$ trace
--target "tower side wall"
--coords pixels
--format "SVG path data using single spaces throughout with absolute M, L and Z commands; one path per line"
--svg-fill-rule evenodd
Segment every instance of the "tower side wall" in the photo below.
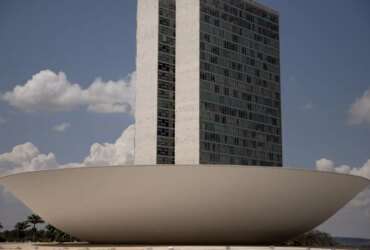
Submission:
M 200 35 L 200 4 L 199 0 L 177 0 L 176 23 L 177 36 L 176 43 L 176 109 L 175 146 L 175 164 L 199 164 L 199 121 L 200 117 L 199 94 L 200 62 L 199 57 L 200 45 L 199 41 Z
M 158 78 L 157 70 L 158 68 L 158 47 L 159 21 L 158 17 L 159 9 L 159 0 L 139 0 L 137 11 L 137 50 L 136 67 L 137 73 L 136 96 L 136 104 L 135 119 L 136 125 L 135 146 L 135 164 L 141 165 L 144 164 L 156 164 L 157 126 L 157 112 Z

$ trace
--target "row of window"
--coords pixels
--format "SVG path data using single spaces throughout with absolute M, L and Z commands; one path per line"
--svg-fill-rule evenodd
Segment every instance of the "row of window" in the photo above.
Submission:
M 213 25 L 211 25 L 205 22 L 201 22 L 200 25 L 200 30 L 202 31 L 220 38 L 221 39 L 225 39 L 236 42 L 234 41 L 238 40 L 242 46 L 248 47 L 260 52 L 262 52 L 266 54 L 270 54 L 275 56 L 279 56 L 279 46 L 278 42 L 274 42 L 276 46 L 273 46 L 256 41 L 253 33 L 244 34 L 240 34 L 240 32 L 237 32 L 237 33 L 222 29 Z
M 162 9 L 167 9 L 171 11 L 175 11 L 176 9 L 176 0 L 159 0 L 159 7 Z
M 254 24 L 251 20 L 247 20 L 238 16 L 230 15 L 224 12 L 219 14 L 218 10 L 212 9 L 208 6 L 202 5 L 201 11 L 202 15 L 202 20 L 215 26 L 227 29 L 229 27 L 233 27 L 229 25 L 234 25 L 234 27 L 239 27 L 243 28 L 241 34 L 250 32 L 254 32 L 267 37 L 268 42 L 264 42 L 269 45 L 270 43 L 269 39 L 279 40 L 278 31 L 278 26 L 272 27 L 276 30 L 272 30 L 271 27 L 264 27 L 260 24 L 267 24 L 264 22 L 259 22 L 260 25 Z M 233 28 L 230 29 L 233 30 Z
M 159 34 L 167 35 L 173 37 L 175 37 L 175 33 L 176 33 L 175 29 L 170 27 L 159 25 Z
M 264 29 L 260 31 L 257 27 L 255 32 L 253 31 L 251 25 L 248 23 L 247 27 L 232 24 L 232 23 L 225 22 L 221 19 L 215 18 L 201 12 L 200 18 L 201 17 L 200 21 L 212 27 L 219 28 L 237 35 L 254 40 L 254 41 L 271 47 L 278 48 L 279 46 L 279 36 L 276 34 L 268 31 Z
M 273 161 L 269 161 L 250 158 L 246 157 L 231 155 L 225 155 L 217 153 L 207 152 L 203 151 L 200 156 L 200 163 L 202 164 L 206 163 L 211 164 L 222 164 L 243 165 L 248 165 L 252 166 L 256 165 L 261 166 L 280 166 L 282 165 L 281 156 L 279 156 L 275 157 L 281 160 Z
M 201 60 L 203 63 L 203 68 L 214 73 L 223 74 L 229 77 L 231 75 L 235 79 L 243 81 L 249 77 L 254 76 L 267 81 L 274 81 L 280 83 L 280 72 L 279 68 L 268 67 L 267 64 L 261 64 L 262 68 L 257 68 L 255 65 L 255 60 L 243 55 L 234 53 L 230 53 L 230 50 L 217 47 L 208 43 L 202 42 L 200 44 L 200 48 L 202 52 L 206 52 L 214 57 L 211 65 L 209 62 L 203 62 L 206 60 Z M 223 62 L 222 63 L 227 65 L 223 67 L 215 63 L 219 60 Z M 219 59 L 215 59 L 216 57 L 220 57 Z M 229 64 L 232 67 L 228 67 Z M 240 66 L 236 65 L 240 64 Z
M 159 108 L 158 111 L 158 117 L 163 118 L 165 118 L 175 120 L 175 111 L 173 110 L 171 110 Z
M 276 110 L 264 107 L 260 112 L 252 112 L 252 104 L 248 104 L 249 109 L 245 109 L 235 108 L 228 106 L 220 104 L 211 103 L 206 101 L 201 103 L 201 109 L 207 111 L 213 112 L 225 115 L 237 117 L 258 122 L 262 122 L 276 127 L 279 123 L 279 114 L 277 114 Z M 253 105 L 253 108 L 256 109 L 258 105 Z
M 157 128 L 157 134 L 160 138 L 160 136 L 167 137 L 171 137 L 173 138 L 175 134 L 175 133 L 174 129 L 164 128 L 159 128 L 161 127 Z
M 201 126 L 202 131 L 208 131 L 219 134 L 226 135 L 230 135 L 235 137 L 253 140 L 262 142 L 278 144 L 278 145 L 281 149 L 281 140 L 280 136 L 275 135 L 265 134 L 263 132 L 251 130 L 247 128 L 243 128 L 233 127 L 228 125 L 217 123 L 212 122 L 202 121 Z
M 175 91 L 175 85 L 174 81 L 162 80 L 160 79 L 158 82 L 158 88 L 161 89 Z
M 175 121 L 173 120 L 167 119 L 159 117 L 158 116 L 157 122 L 157 126 L 160 127 L 170 128 L 174 128 L 175 124 L 174 125 Z
M 174 73 L 175 71 L 175 67 L 176 66 L 172 65 L 166 63 L 160 62 L 158 64 L 158 70 L 163 71 Z
M 167 147 L 174 147 L 174 142 L 173 138 L 167 137 L 158 136 L 157 138 L 158 144 L 158 146 Z
M 248 40 L 241 42 L 236 42 L 235 40 L 236 35 L 231 35 L 227 33 L 221 36 L 218 32 L 211 33 L 204 29 L 200 35 L 200 41 L 204 43 L 208 43 L 210 45 L 201 45 L 208 51 L 219 56 L 228 57 L 236 61 L 243 61 L 246 56 L 250 59 L 254 59 L 260 61 L 263 63 L 267 63 L 279 66 L 279 55 L 278 51 L 268 50 L 264 49 L 259 46 L 254 46 L 254 44 Z
M 157 139 L 157 148 L 160 147 L 165 147 L 174 148 L 174 139 L 170 137 L 168 137 L 158 136 Z M 162 153 L 160 154 L 167 156 L 172 156 L 167 154 Z M 163 152 L 169 152 L 167 151 L 160 151 Z
M 262 66 L 258 65 L 268 64 L 272 64 L 269 66 L 277 70 L 279 69 L 279 61 L 277 57 L 269 55 L 266 53 L 259 52 L 255 49 L 250 47 L 247 45 L 243 46 L 243 44 L 238 42 L 231 42 L 226 38 L 220 38 L 210 34 L 201 31 L 200 40 L 214 45 L 209 47 L 209 51 L 218 56 L 222 55 L 221 54 L 221 50 L 219 48 L 224 47 L 222 48 L 232 50 L 238 54 L 231 54 L 231 57 L 235 57 L 236 61 L 240 61 L 249 64 L 253 66 L 257 65 L 258 68 Z M 226 54 L 229 56 L 230 54 Z
M 158 98 L 158 107 L 164 109 L 174 110 L 175 108 L 175 104 L 173 100 Z
M 211 0 L 202 0 L 202 3 L 205 4 L 211 5 L 216 8 L 218 9 L 222 9 L 227 12 L 236 16 L 241 16 L 243 15 L 241 11 L 245 11 L 251 14 L 256 17 L 256 19 L 261 18 L 262 18 L 266 21 L 270 22 L 275 23 L 277 24 L 279 19 L 277 15 L 273 13 L 267 11 L 261 8 L 251 4 L 244 0 L 230 0 L 226 2 L 227 1 Z M 253 18 L 254 21 L 254 17 Z
M 174 91 L 169 90 L 160 88 L 158 90 L 158 97 L 164 99 L 174 100 L 175 96 L 175 95 Z
M 157 164 L 174 164 L 174 155 L 170 157 L 168 156 L 166 156 L 160 155 L 158 153 L 157 158 Z
M 175 28 L 176 26 L 175 19 L 168 18 L 160 16 L 159 23 L 159 25 L 167 26 L 168 27 Z
M 239 81 L 240 82 L 245 82 L 247 86 L 247 84 L 253 83 L 253 79 L 258 79 L 258 76 L 252 77 L 248 76 L 250 75 L 239 73 L 234 72 L 236 71 L 225 71 L 217 72 L 201 70 L 200 75 L 201 80 L 209 81 L 210 82 L 214 83 L 223 84 L 225 81 L 222 80 L 229 79 L 234 80 L 235 82 Z M 201 66 L 203 65 L 204 68 L 204 63 L 201 62 Z
M 269 69 L 263 66 L 263 70 L 253 68 L 245 64 L 234 63 L 229 61 L 228 64 L 232 67 L 219 66 L 217 62 L 217 57 L 210 58 L 213 62 L 209 62 L 205 60 L 202 60 L 201 65 L 201 69 L 211 72 L 224 75 L 227 77 L 231 77 L 240 81 L 246 80 L 247 82 L 251 82 L 251 77 L 254 76 L 269 81 L 274 81 L 279 83 L 280 79 L 279 73 L 274 74 L 267 71 Z
M 264 165 L 281 165 L 281 152 L 279 62 L 277 17 L 250 5 L 240 5 L 237 0 L 222 1 L 214 0 L 201 0 L 201 9 L 208 14 L 201 13 L 202 17 L 201 29 L 206 35 L 201 38 L 201 113 L 201 163 L 218 163 Z M 174 13 L 176 0 L 160 0 L 159 35 L 158 78 L 157 164 L 174 164 L 175 108 L 175 12 Z M 212 9 L 204 4 L 213 4 Z M 222 135 L 221 129 L 228 133 Z M 247 135 L 254 140 L 246 139 Z
M 217 152 L 231 154 L 246 154 L 251 151 L 258 151 L 280 153 L 281 149 L 280 145 L 270 143 L 254 141 L 238 138 L 240 137 L 234 137 L 226 135 L 222 135 L 215 133 L 205 132 L 201 134 L 201 140 L 207 142 L 213 142 L 209 144 L 218 145 L 211 148 L 213 152 Z M 252 154 L 248 156 L 253 156 Z
M 160 42 L 159 47 L 159 52 L 163 52 L 166 53 L 173 55 L 175 55 L 175 47 L 170 46 L 165 44 L 161 44 Z
M 201 116 L 202 121 L 218 123 L 231 126 L 232 127 L 236 127 L 258 131 L 268 134 L 279 136 L 281 135 L 281 130 L 279 126 L 276 127 L 271 125 L 260 122 L 250 120 L 242 119 L 236 117 L 228 116 L 212 112 L 202 111 Z
M 159 37 L 159 42 L 163 44 L 165 44 L 171 46 L 175 46 L 175 39 L 171 37 L 167 36 L 169 35 L 160 34 Z
M 227 112 L 227 114 L 221 113 L 220 113 L 218 109 L 216 112 L 207 110 L 208 109 L 205 109 L 201 111 L 204 112 L 204 117 L 206 118 L 210 118 L 209 120 L 217 123 L 218 122 L 223 124 L 227 124 L 239 127 L 243 127 L 243 124 L 246 124 L 246 122 L 253 122 L 257 123 L 256 128 L 258 128 L 260 124 L 267 127 L 272 127 L 273 130 L 277 128 L 274 128 L 280 125 L 280 120 L 279 120 L 275 118 L 265 116 L 267 115 L 243 111 L 238 112 L 235 116 L 228 114 L 231 112 Z M 223 109 L 225 112 L 230 110 Z
M 215 87 L 215 85 L 226 86 L 231 89 L 236 89 L 240 92 L 244 92 L 258 96 L 265 97 L 276 100 L 276 102 L 280 102 L 280 89 L 276 84 L 256 78 L 251 78 L 249 82 L 244 82 L 232 79 L 219 75 L 214 75 L 210 73 L 206 72 L 200 72 L 200 78 L 202 79 L 201 84 L 201 89 L 211 92 Z M 280 103 L 277 103 L 272 106 L 279 107 Z
M 161 17 L 168 18 L 174 20 L 175 20 L 176 16 L 176 12 L 175 11 L 168 8 L 160 8 L 159 10 L 159 14 Z
M 175 65 L 175 56 L 164 53 L 159 53 L 158 60 L 159 64 L 160 62 L 165 63 L 167 63 L 173 65 Z
M 277 97 L 275 101 L 271 96 L 267 97 L 249 94 L 251 92 L 246 92 L 233 89 L 229 87 L 223 87 L 215 83 L 211 85 L 207 85 L 207 89 L 202 82 L 201 91 L 201 96 L 214 103 L 218 103 L 225 106 L 234 107 L 238 109 L 244 109 L 250 111 L 256 111 L 267 112 L 271 115 L 280 115 L 280 102 Z
M 174 155 L 174 148 L 172 147 L 157 147 L 157 154 L 160 155 L 172 155 L 170 156 Z
M 158 103 L 157 134 L 157 164 L 174 164 L 174 143 L 175 125 L 174 121 L 175 117 L 174 105 L 175 99 L 175 49 L 175 28 L 176 24 L 175 17 L 175 6 L 176 0 L 159 0 L 159 35 L 158 40 L 159 44 L 158 63 Z

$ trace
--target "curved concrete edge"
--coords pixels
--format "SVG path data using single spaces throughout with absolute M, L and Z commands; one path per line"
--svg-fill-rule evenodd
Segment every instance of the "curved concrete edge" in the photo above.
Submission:
M 98 244 L 80 243 L 0 243 L 0 247 L 3 246 L 3 249 L 12 250 L 62 250 L 60 249 L 67 250 L 354 250 L 354 248 L 348 247 L 311 247 L 289 246 L 257 246 L 249 245 L 245 246 L 241 245 L 230 246 L 226 245 L 126 245 L 106 244 L 102 245 Z
M 107 168 L 128 167 L 126 168 L 139 167 L 143 168 L 148 167 L 150 168 L 155 167 L 167 167 L 170 165 L 163 165 L 157 164 L 159 165 L 122 165 L 100 166 L 77 167 L 63 168 L 49 169 L 23 172 L 8 174 L 0 176 L 0 185 L 5 185 L 6 179 L 14 177 L 20 175 L 28 175 L 36 174 L 41 172 L 60 171 L 76 170 L 85 169 Z M 291 171 L 317 173 L 332 175 L 347 176 L 356 178 L 361 179 L 364 183 L 364 190 L 366 187 L 370 187 L 370 179 L 361 176 L 349 174 L 341 173 L 326 171 L 320 171 L 311 169 L 299 168 L 282 167 L 258 166 L 231 165 L 229 167 L 242 168 L 258 168 L 256 169 L 262 168 L 271 170 L 271 171 L 284 169 L 283 170 Z M 223 169 L 224 165 L 215 165 L 203 164 L 201 165 L 176 165 L 173 167 L 206 167 L 215 168 L 219 167 Z
M 189 243 L 194 231 L 208 224 L 217 230 L 197 232 L 204 235 L 192 243 L 243 243 L 242 239 L 216 229 L 223 228 L 234 229 L 234 225 L 243 220 L 243 225 L 256 225 L 252 228 L 244 227 L 241 231 L 254 234 L 256 229 L 259 233 L 254 237 L 261 237 L 254 242 L 272 242 L 276 241 L 275 233 L 279 234 L 278 239 L 287 238 L 309 230 L 320 224 L 337 211 L 370 184 L 370 180 L 362 177 L 331 172 L 323 172 L 310 170 L 273 167 L 222 165 L 202 165 L 198 166 L 188 165 L 142 165 L 132 166 L 88 167 L 46 170 L 13 174 L 1 177 L 0 182 L 35 212 L 39 214 L 50 223 L 65 231 L 90 242 L 163 243 L 173 239 L 178 243 Z M 99 219 L 84 210 L 84 206 L 100 212 L 109 211 L 109 223 L 103 220 L 96 224 L 95 220 Z M 173 232 L 180 225 L 187 238 L 178 238 Z M 187 211 L 191 211 L 197 209 L 194 222 L 189 223 Z M 101 237 L 103 228 L 113 231 L 111 238 Z M 233 211 L 227 220 L 222 218 L 225 211 Z M 106 194 L 114 194 L 115 197 L 106 198 L 115 203 L 107 203 L 105 198 Z M 172 222 L 179 213 L 181 222 L 177 223 Z M 72 205 L 65 207 L 64 200 L 70 199 Z M 158 227 L 165 236 L 154 234 Z M 339 187 L 341 195 L 331 196 Z M 287 225 L 280 218 L 291 218 Z M 80 225 L 79 221 L 88 221 L 87 226 Z M 133 220 L 132 213 L 142 219 Z M 204 214 L 210 206 L 214 209 Z M 58 211 L 63 207 L 63 215 Z M 212 218 L 217 218 L 217 222 L 212 222 Z M 124 223 L 129 228 L 121 228 Z M 87 183 L 80 180 L 87 180 L 93 178 Z M 234 198 L 241 202 L 235 204 Z M 97 232 L 89 230 L 96 227 Z M 91 187 L 95 190 L 91 196 Z M 139 188 L 131 190 L 126 187 Z M 128 236 L 121 240 L 122 235 Z M 230 197 L 231 192 L 236 196 Z M 103 225 L 100 229 L 95 226 Z M 287 207 L 290 212 L 284 211 Z M 205 203 L 205 198 L 210 200 Z M 196 181 L 192 183 L 194 176 Z M 235 192 L 235 186 L 239 191 Z M 127 211 L 127 215 L 121 213 Z M 235 180 L 237 185 L 233 186 Z M 303 190 L 305 195 L 301 196 Z

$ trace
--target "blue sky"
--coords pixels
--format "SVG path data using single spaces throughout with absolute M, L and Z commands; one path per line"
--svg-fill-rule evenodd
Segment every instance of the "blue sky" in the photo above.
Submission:
M 310 0 L 260 0 L 280 12 L 283 118 L 284 166 L 314 169 L 318 160 L 325 158 L 335 162 L 334 167 L 345 164 L 352 168 L 361 168 L 370 158 L 370 106 L 365 91 L 370 89 L 369 73 L 370 69 L 370 2 L 366 0 Z M 53 73 L 52 78 L 61 79 L 59 72 L 65 72 L 67 85 L 78 84 L 81 90 L 86 90 L 100 77 L 100 86 L 106 90 L 108 100 L 111 96 L 108 82 L 121 86 L 123 92 L 132 81 L 128 76 L 135 71 L 136 0 L 103 0 L 61 0 L 57 1 L 39 0 L 28 1 L 12 0 L 2 0 L 0 5 L 0 92 L 3 97 L 6 93 L 14 93 L 15 86 L 23 86 L 35 75 L 41 77 L 41 70 L 48 70 Z M 20 106 L 16 97 L 0 99 L 0 155 L 11 152 L 15 146 L 30 142 L 43 154 L 52 153 L 58 164 L 76 163 L 95 157 L 91 150 L 94 143 L 108 143 L 112 144 L 134 120 L 129 111 L 96 111 L 88 109 L 97 102 L 87 90 L 88 100 L 78 100 L 74 107 L 61 110 L 41 108 L 30 103 Z M 326 231 L 339 235 L 370 237 L 370 218 L 363 209 L 350 207 L 343 210 L 323 227 Z M 8 226 L 28 212 L 16 201 L 7 196 L 0 196 L 0 220 Z M 358 103 L 351 116 L 350 111 L 357 99 Z M 106 99 L 97 104 L 107 104 Z M 35 107 L 30 112 L 26 107 Z

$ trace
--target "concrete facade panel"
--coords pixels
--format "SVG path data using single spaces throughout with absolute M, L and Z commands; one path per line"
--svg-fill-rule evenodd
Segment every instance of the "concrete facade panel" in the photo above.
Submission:
M 199 19 L 200 7 L 199 0 L 177 0 L 177 10 L 176 14 L 177 24 L 176 54 L 176 103 L 175 152 L 175 164 L 199 164 L 199 121 L 200 117 L 199 96 L 199 45 L 200 26 Z
M 312 229 L 327 219 L 354 197 L 359 192 L 368 186 L 370 181 L 364 178 L 341 174 L 280 168 L 269 168 L 222 165 L 218 166 L 206 165 L 157 165 L 153 166 L 121 166 L 51 170 L 18 174 L 0 178 L 0 183 L 49 223 L 66 232 L 82 240 L 101 243 L 170 244 L 271 244 L 281 242 Z
M 158 22 L 159 0 L 138 0 L 137 27 L 137 48 L 136 69 L 137 73 L 136 96 L 135 127 L 136 125 L 135 144 L 135 164 L 139 165 L 146 164 L 156 164 L 157 130 L 157 106 L 158 78 L 157 72 L 158 66 L 158 32 L 159 26 Z

